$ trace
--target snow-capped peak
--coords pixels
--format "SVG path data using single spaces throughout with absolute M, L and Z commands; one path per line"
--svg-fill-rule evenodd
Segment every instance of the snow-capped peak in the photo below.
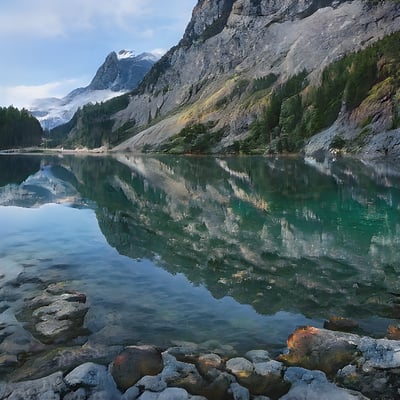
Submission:
M 135 56 L 135 55 L 132 51 L 128 50 L 120 50 L 117 55 L 118 60 L 120 60 L 130 58 L 134 58 Z

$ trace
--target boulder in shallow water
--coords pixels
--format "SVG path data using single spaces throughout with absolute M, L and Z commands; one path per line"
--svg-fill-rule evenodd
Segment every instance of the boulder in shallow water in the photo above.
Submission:
M 324 329 L 320 329 L 313 327 L 303 327 L 295 330 L 293 334 L 288 337 L 287 344 L 289 352 L 279 357 L 280 360 L 289 365 L 294 365 L 313 370 L 317 369 L 323 371 L 330 376 L 334 376 L 338 370 L 356 359 L 358 354 L 357 346 L 360 341 L 360 337 L 349 333 L 336 332 Z
M 356 330 L 359 326 L 357 322 L 348 318 L 341 317 L 337 316 L 333 316 L 328 319 L 328 320 L 324 322 L 324 328 L 327 329 L 335 331 L 350 332 Z
M 67 291 L 61 292 L 61 290 L 56 292 L 52 284 L 51 289 L 47 288 L 43 293 L 28 301 L 28 306 L 32 311 L 32 316 L 35 332 L 39 339 L 46 343 L 61 343 L 78 336 L 84 333 L 83 326 L 85 316 L 88 310 L 86 303 L 86 295 L 75 291 Z
M 164 367 L 161 352 L 156 347 L 143 345 L 145 346 L 130 346 L 125 348 L 113 361 L 111 367 L 111 373 L 119 388 L 124 391 L 138 382 L 143 377 L 146 375 L 158 375 Z

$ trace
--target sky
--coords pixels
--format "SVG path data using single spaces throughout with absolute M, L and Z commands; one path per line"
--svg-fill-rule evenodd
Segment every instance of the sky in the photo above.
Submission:
M 0 2 L 0 106 L 28 107 L 35 98 L 62 97 L 75 88 L 87 86 L 110 51 L 131 50 L 137 55 L 146 51 L 162 53 L 178 43 L 183 34 L 197 0 L 15 0 Z

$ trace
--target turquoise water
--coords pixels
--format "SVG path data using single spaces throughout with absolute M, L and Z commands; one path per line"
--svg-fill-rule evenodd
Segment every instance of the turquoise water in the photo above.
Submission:
M 86 293 L 90 307 L 84 323 L 91 333 L 86 338 L 90 343 L 119 344 L 152 343 L 166 347 L 178 341 L 208 342 L 233 354 L 262 347 L 279 353 L 285 345 L 287 336 L 298 326 L 310 324 L 321 327 L 327 317 L 337 315 L 352 318 L 359 322 L 361 332 L 383 337 L 389 324 L 395 323 L 399 315 L 396 300 L 400 290 L 398 279 L 400 268 L 400 177 L 392 171 L 379 169 L 356 161 L 343 160 L 327 163 L 309 163 L 293 158 L 140 157 L 120 155 L 115 157 L 0 157 L 0 277 L 2 294 L 10 290 L 6 283 L 22 272 L 39 277 L 45 282 L 67 282 L 68 286 Z M 13 289 L 13 295 L 0 300 L 0 310 L 18 310 L 23 305 L 23 298 L 40 291 L 41 286 L 30 283 Z

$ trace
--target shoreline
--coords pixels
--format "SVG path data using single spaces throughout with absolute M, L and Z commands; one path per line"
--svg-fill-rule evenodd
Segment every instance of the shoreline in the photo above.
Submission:
M 367 399 L 396 399 L 400 392 L 400 341 L 386 338 L 377 339 L 353 333 L 359 327 L 355 321 L 338 317 L 330 318 L 321 329 L 311 326 L 298 327 L 288 338 L 286 349 L 274 357 L 266 350 L 254 349 L 242 354 L 229 354 L 222 348 L 205 346 L 192 342 L 171 342 L 172 346 L 163 348 L 148 344 L 117 345 L 111 346 L 91 343 L 85 331 L 85 316 L 90 307 L 87 303 L 86 294 L 70 289 L 62 282 L 49 284 L 32 298 L 25 299 L 23 308 L 17 313 L 20 327 L 13 335 L 17 345 L 13 353 L 0 355 L 0 370 L 14 369 L 9 373 L 4 373 L 0 386 L 0 400 L 9 400 L 18 398 L 31 399 L 45 399 L 178 400 L 257 400 L 330 399 L 358 400 Z M 18 343 L 24 330 L 31 338 L 30 348 L 22 349 Z M 0 330 L 8 338 L 8 329 L 15 330 L 12 320 L 1 323 Z M 400 338 L 400 326 L 392 326 L 388 333 L 394 338 Z

